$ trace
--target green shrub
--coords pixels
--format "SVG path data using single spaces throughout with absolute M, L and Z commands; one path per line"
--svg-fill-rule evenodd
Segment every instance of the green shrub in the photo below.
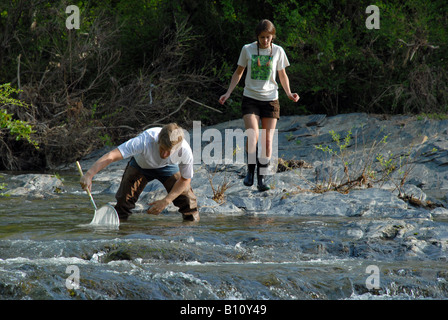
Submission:
M 240 0 L 197 1 L 193 0 L 130 0 L 72 1 L 80 8 L 81 22 L 79 30 L 66 30 L 66 2 L 34 1 L 6 1 L 0 12 L 0 83 L 10 83 L 24 89 L 23 97 L 32 107 L 33 124 L 39 124 L 41 151 L 24 152 L 21 143 L 33 135 L 30 123 L 22 122 L 12 110 L 1 108 L 2 131 L 17 137 L 19 142 L 8 140 L 7 147 L 40 166 L 52 165 L 57 161 L 72 161 L 104 143 L 100 137 L 110 137 L 110 143 L 118 143 L 159 119 L 178 122 L 186 127 L 197 119 L 208 125 L 241 117 L 240 108 L 243 80 L 229 102 L 220 107 L 217 101 L 227 88 L 243 45 L 255 40 L 254 30 L 259 20 L 266 18 L 273 21 L 277 29 L 276 43 L 284 48 L 291 64 L 287 70 L 292 90 L 300 95 L 299 103 L 293 103 L 280 91 L 281 115 L 320 113 L 331 115 L 352 112 L 383 113 L 447 114 L 448 107 L 448 2 L 420 0 L 400 1 L 340 0 L 267 0 L 263 2 Z M 369 15 L 365 11 L 370 4 L 380 8 L 380 29 L 367 29 L 365 23 Z M 220 108 L 223 114 L 188 104 L 178 112 L 174 112 L 186 97 Z M 43 146 L 50 141 L 51 149 Z
M 28 121 L 13 119 L 13 114 L 8 112 L 6 106 L 11 106 L 22 107 L 26 108 L 29 106 L 24 102 L 15 98 L 11 97 L 12 94 L 17 94 L 21 91 L 11 87 L 9 83 L 7 84 L 0 85 L 0 137 L 1 139 L 3 136 L 2 130 L 5 129 L 18 140 L 23 139 L 30 143 L 36 148 L 38 148 L 38 143 L 32 139 L 31 135 L 36 132 L 33 129 L 32 125 L 30 125 Z

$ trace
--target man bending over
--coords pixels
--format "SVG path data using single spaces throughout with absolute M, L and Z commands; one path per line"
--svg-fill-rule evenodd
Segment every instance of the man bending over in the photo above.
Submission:
M 151 203 L 147 213 L 157 215 L 165 209 L 171 202 L 180 209 L 184 220 L 191 221 L 199 221 L 199 213 L 197 207 L 197 199 L 190 185 L 193 174 L 193 157 L 191 148 L 184 138 L 182 129 L 175 122 L 162 127 L 152 128 L 145 131 L 138 136 L 127 141 L 98 159 L 80 180 L 82 188 L 91 190 L 93 176 L 112 163 L 127 158 L 131 158 L 124 172 L 120 186 L 116 194 L 117 203 L 115 208 L 121 221 L 125 220 L 131 215 L 137 201 L 146 184 L 154 179 L 158 179 L 164 186 L 168 193 L 164 198 Z

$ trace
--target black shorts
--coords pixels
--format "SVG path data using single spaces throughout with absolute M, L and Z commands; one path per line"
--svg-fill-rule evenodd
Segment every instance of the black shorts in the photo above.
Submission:
M 262 118 L 273 118 L 280 119 L 280 105 L 278 100 L 268 101 L 260 101 L 249 97 L 243 96 L 242 105 L 242 112 L 243 116 L 247 114 L 254 114 Z

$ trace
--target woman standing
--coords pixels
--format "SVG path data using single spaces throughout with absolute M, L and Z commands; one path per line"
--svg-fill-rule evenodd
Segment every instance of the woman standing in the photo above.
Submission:
M 231 79 L 229 87 L 226 93 L 220 97 L 219 103 L 224 104 L 237 85 L 247 66 L 247 71 L 242 103 L 242 114 L 248 138 L 246 148 L 248 162 L 247 173 L 243 183 L 247 186 L 252 186 L 254 182 L 254 173 L 257 166 L 257 187 L 259 191 L 265 191 L 271 189 L 265 182 L 263 169 L 268 167 L 272 153 L 272 143 L 277 121 L 280 116 L 280 107 L 278 99 L 278 86 L 276 79 L 277 71 L 282 86 L 289 99 L 295 102 L 299 101 L 299 94 L 290 92 L 289 79 L 284 69 L 290 65 L 283 48 L 272 43 L 276 36 L 276 28 L 270 20 L 262 20 L 255 29 L 257 41 L 246 45 L 242 49 L 238 62 L 238 66 Z M 262 132 L 261 155 L 258 156 L 257 144 L 259 135 L 259 122 L 261 118 Z

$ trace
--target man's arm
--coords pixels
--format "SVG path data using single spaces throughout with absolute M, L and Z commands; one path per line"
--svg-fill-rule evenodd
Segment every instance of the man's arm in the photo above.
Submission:
M 158 200 L 149 204 L 151 206 L 147 211 L 148 214 L 152 214 L 157 215 L 159 214 L 173 201 L 185 190 L 190 187 L 190 185 L 191 179 L 186 179 L 182 177 L 180 177 L 176 182 L 171 190 L 168 194 L 164 199 Z
M 100 171 L 112 163 L 123 159 L 121 152 L 116 148 L 104 155 L 94 163 L 90 169 L 85 173 L 83 177 L 81 177 L 80 182 L 81 185 L 84 190 L 87 188 L 91 191 L 92 181 L 93 177 Z

